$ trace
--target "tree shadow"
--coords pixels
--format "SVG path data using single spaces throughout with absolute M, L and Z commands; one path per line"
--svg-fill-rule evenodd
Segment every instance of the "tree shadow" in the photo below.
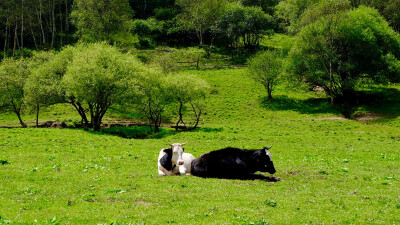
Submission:
M 220 128 L 198 128 L 193 130 L 187 131 L 190 132 L 204 132 L 209 133 L 216 132 L 220 132 L 224 129 L 222 127 Z
M 163 138 L 167 136 L 175 135 L 177 133 L 170 129 L 164 128 L 160 128 L 160 130 L 158 133 L 154 133 L 154 131 L 153 127 L 149 126 L 136 126 L 132 127 L 122 126 L 115 126 L 117 127 L 105 128 L 100 131 L 101 132 L 89 131 L 89 132 L 94 134 L 103 135 L 112 135 L 117 136 L 128 139 L 159 139 Z
M 357 92 L 355 99 L 353 99 L 351 103 L 356 106 L 361 108 L 368 112 L 373 113 L 386 114 L 394 116 L 395 115 L 399 115 L 400 111 L 400 90 L 395 88 L 382 87 L 378 87 L 373 89 L 365 90 L 361 92 Z
M 360 91 L 354 92 L 350 98 L 335 98 L 335 106 L 331 106 L 329 98 L 316 98 L 300 99 L 290 98 L 286 96 L 277 96 L 271 99 L 264 97 L 260 99 L 262 107 L 266 109 L 275 111 L 290 110 L 305 114 L 322 114 L 326 113 L 333 114 L 342 114 L 344 117 L 357 120 L 361 117 L 374 114 L 379 115 L 382 121 L 389 121 L 395 119 L 400 116 L 400 90 L 395 88 L 385 87 L 375 87 L 372 89 L 367 89 Z
M 165 137 L 170 136 L 183 132 L 208 132 L 206 133 L 215 132 L 221 132 L 224 128 L 198 128 L 193 130 L 187 131 L 175 131 L 175 129 L 160 127 L 160 131 L 157 133 L 154 132 L 154 128 L 150 126 L 114 126 L 116 127 L 105 128 L 98 132 L 92 131 L 88 131 L 88 132 L 99 135 L 112 135 L 117 136 L 128 139 L 160 139 Z
M 298 112 L 304 114 L 309 114 L 330 113 L 341 113 L 341 106 L 331 106 L 328 98 L 318 98 L 298 99 L 290 98 L 287 96 L 280 96 L 276 96 L 271 99 L 264 97 L 260 99 L 262 107 L 269 110 L 278 111 L 289 110 Z

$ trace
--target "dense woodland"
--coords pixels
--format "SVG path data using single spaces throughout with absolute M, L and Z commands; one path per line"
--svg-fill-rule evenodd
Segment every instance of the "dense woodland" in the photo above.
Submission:
M 317 12 L 316 5 L 324 1 L 316 0 L 243 0 L 239 1 L 215 0 L 202 1 L 172 0 L 163 1 L 159 0 L 119 0 L 115 1 L 69 0 L 3 0 L 0 4 L 0 42 L 2 46 L 3 56 L 12 56 L 21 55 L 32 50 L 44 50 L 59 49 L 66 45 L 75 43 L 79 40 L 92 41 L 105 40 L 122 44 L 133 44 L 133 36 L 137 35 L 140 41 L 151 39 L 151 44 L 190 45 L 197 41 L 201 44 L 209 44 L 215 38 L 225 40 L 223 36 L 227 35 L 232 42 L 221 41 L 216 43 L 224 47 L 232 46 L 237 39 L 242 38 L 243 44 L 249 46 L 258 44 L 258 35 L 267 31 L 286 32 L 293 34 L 297 33 L 304 24 L 304 17 L 313 11 L 318 14 L 327 12 Z M 326 1 L 335 4 L 341 4 L 347 2 L 351 8 L 363 5 L 377 9 L 395 31 L 400 32 L 400 0 L 350 0 L 348 1 Z M 246 14 L 251 17 L 249 21 L 245 21 Z M 241 25 L 250 25 L 254 23 L 252 27 L 247 26 L 239 27 Z M 250 35 L 243 29 L 249 29 Z M 252 9 L 246 7 L 257 7 Z
M 400 0 L 240 0 L 139 0 L 3 0 L 0 4 L 0 42 L 3 46 L 1 55 L 2 61 L 0 69 L 0 102 L 4 109 L 14 112 L 18 117 L 22 126 L 26 126 L 21 116 L 25 107 L 34 108 L 38 119 L 40 108 L 57 103 L 71 103 L 82 118 L 82 125 L 99 131 L 102 119 L 111 105 L 129 105 L 141 112 L 154 125 L 156 133 L 162 121 L 162 114 L 170 104 L 179 104 L 177 127 L 191 129 L 197 127 L 202 111 L 202 101 L 208 92 L 208 85 L 197 77 L 183 74 L 176 66 L 177 62 L 167 57 L 154 59 L 135 53 L 136 49 L 151 50 L 163 46 L 184 48 L 197 47 L 202 54 L 194 57 L 208 58 L 213 54 L 237 58 L 241 62 L 247 62 L 250 76 L 265 87 L 269 99 L 273 98 L 272 92 L 275 85 L 282 82 L 296 83 L 301 82 L 313 88 L 322 88 L 332 104 L 350 105 L 359 96 L 358 89 L 364 85 L 400 83 Z M 264 46 L 263 41 L 278 33 L 285 37 L 277 46 Z M 195 125 L 187 127 L 183 120 L 185 110 L 191 112 Z M 156 66 L 148 62 L 155 61 Z

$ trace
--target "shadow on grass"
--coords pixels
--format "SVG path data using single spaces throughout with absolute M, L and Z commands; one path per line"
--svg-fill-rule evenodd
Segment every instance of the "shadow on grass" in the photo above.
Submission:
M 305 114 L 321 114 L 325 113 L 342 114 L 344 117 L 352 119 L 357 119 L 361 117 L 373 114 L 378 114 L 381 121 L 388 121 L 395 119 L 400 116 L 400 90 L 395 88 L 383 87 L 376 87 L 372 89 L 368 89 L 356 92 L 354 94 L 351 98 L 346 99 L 340 98 L 335 99 L 335 105 L 331 106 L 329 98 L 318 98 L 298 99 L 290 98 L 286 96 L 277 96 L 269 100 L 265 97 L 261 99 L 261 104 L 265 109 L 277 111 L 284 110 L 290 110 Z
M 106 128 L 100 132 L 88 131 L 91 133 L 101 135 L 112 135 L 119 136 L 123 138 L 132 139 L 159 139 L 177 134 L 181 132 L 208 132 L 206 133 L 215 132 L 221 132 L 224 128 L 199 128 L 189 131 L 175 131 L 174 129 L 161 127 L 159 133 L 154 133 L 154 128 L 149 126 L 137 126 L 133 127 L 121 126 L 116 127 Z
M 187 131 L 190 132 L 204 132 L 208 133 L 215 132 L 220 132 L 224 129 L 222 128 L 198 128 L 193 130 Z
M 123 138 L 132 139 L 160 139 L 164 137 L 169 136 L 176 134 L 172 129 L 164 128 L 160 128 L 160 130 L 158 133 L 154 133 L 154 128 L 149 126 L 144 126 L 130 127 L 123 126 L 119 127 L 114 127 L 102 129 L 102 131 L 100 132 L 88 131 L 91 133 L 103 135 L 112 135 L 119 136 Z
M 367 90 L 357 93 L 357 102 L 352 103 L 360 107 L 364 110 L 371 113 L 387 114 L 389 118 L 390 117 L 397 117 L 400 113 L 400 90 L 394 88 L 389 88 L 381 87 L 373 89 Z
M 290 110 L 305 114 L 329 113 L 341 113 L 341 107 L 337 106 L 331 106 L 328 98 L 311 98 L 303 100 L 301 99 L 296 99 L 290 98 L 286 96 L 276 96 L 273 98 L 268 100 L 267 97 L 261 98 L 261 105 L 266 109 L 275 111 Z

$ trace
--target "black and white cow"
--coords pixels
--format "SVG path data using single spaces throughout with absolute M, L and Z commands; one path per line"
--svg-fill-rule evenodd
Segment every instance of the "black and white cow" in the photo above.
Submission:
M 162 149 L 159 154 L 158 163 L 158 169 L 159 175 L 168 176 L 181 174 L 182 175 L 187 174 L 185 175 L 190 175 L 191 171 L 191 162 L 195 159 L 193 155 L 188 153 L 184 153 L 184 149 L 181 147 L 187 143 L 180 144 L 182 143 L 177 143 L 169 145 L 172 147 L 166 149 Z
M 278 177 L 270 177 L 259 174 L 253 174 L 258 171 L 265 172 L 272 174 L 276 173 L 269 150 L 272 146 L 270 148 L 266 147 L 260 150 L 248 150 L 230 147 L 223 149 L 214 151 L 207 153 L 192 161 L 191 170 L 192 175 L 207 178 L 216 178 L 239 179 L 249 180 L 260 179 L 262 180 L 277 181 L 281 179 Z

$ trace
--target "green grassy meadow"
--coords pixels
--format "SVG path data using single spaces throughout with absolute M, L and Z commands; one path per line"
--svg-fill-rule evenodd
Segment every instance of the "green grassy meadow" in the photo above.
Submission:
M 80 129 L 30 128 L 0 128 L 0 224 L 169 224 L 355 224 L 400 224 L 400 99 L 394 98 L 388 102 L 377 100 L 375 105 L 359 106 L 356 110 L 363 115 L 380 115 L 368 120 L 344 119 L 337 108 L 332 108 L 321 94 L 279 86 L 273 91 L 274 100 L 266 102 L 264 89 L 246 76 L 244 69 L 222 69 L 218 70 L 190 71 L 209 82 L 211 89 L 200 130 L 188 132 L 176 132 L 169 128 L 164 128 L 162 134 L 142 139 L 127 139 L 114 135 L 85 131 Z M 184 150 L 197 157 L 204 153 L 229 146 L 254 149 L 272 145 L 271 151 L 277 174 L 282 180 L 277 182 L 206 179 L 190 176 L 159 177 L 157 170 L 157 160 L 160 149 L 177 142 L 188 142 Z M 72 108 L 55 106 L 41 114 L 41 120 L 56 120 L 70 122 L 78 119 Z M 19 126 L 16 117 L 10 114 L 0 114 L 0 126 Z M 34 115 L 24 115 L 30 124 L 34 124 Z M 394 94 L 400 88 L 393 87 Z

